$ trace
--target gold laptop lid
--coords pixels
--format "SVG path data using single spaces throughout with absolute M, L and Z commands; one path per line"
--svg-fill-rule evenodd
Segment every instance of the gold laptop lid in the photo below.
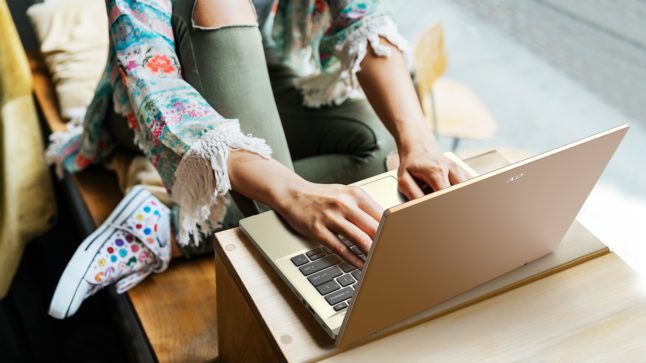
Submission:
M 385 329 L 465 291 L 553 251 L 561 240 L 628 129 L 625 125 L 472 179 L 463 183 L 389 209 L 385 214 L 353 301 L 342 325 L 337 345 L 343 348 L 354 345 L 378 335 Z

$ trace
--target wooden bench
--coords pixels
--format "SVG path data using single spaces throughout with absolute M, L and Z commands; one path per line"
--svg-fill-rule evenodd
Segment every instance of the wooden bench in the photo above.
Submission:
M 111 294 L 121 317 L 121 328 L 126 340 L 131 342 L 130 353 L 134 360 L 146 362 L 151 361 L 169 362 L 182 361 L 211 361 L 217 358 L 217 334 L 214 259 L 209 256 L 187 260 L 174 260 L 168 270 L 161 274 L 154 274 L 124 295 L 119 295 L 111 288 Z M 76 218 L 84 235 L 88 235 L 105 220 L 123 196 L 118 187 L 116 176 L 101 166 L 95 166 L 74 175 L 66 174 L 62 181 L 73 206 Z M 48 72 L 37 54 L 31 54 L 29 58 L 33 76 L 33 92 L 46 133 L 65 130 L 65 121 L 61 118 L 52 84 Z

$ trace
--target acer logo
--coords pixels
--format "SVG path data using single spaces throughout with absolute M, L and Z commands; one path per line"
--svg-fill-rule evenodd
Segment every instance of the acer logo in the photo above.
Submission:
M 525 175 L 525 173 L 520 173 L 520 174 L 513 176 L 506 180 L 506 184 L 517 181 Z

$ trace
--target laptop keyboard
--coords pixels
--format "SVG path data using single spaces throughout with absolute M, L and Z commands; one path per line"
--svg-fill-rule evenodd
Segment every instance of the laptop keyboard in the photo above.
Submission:
M 346 309 L 354 293 L 356 284 L 360 278 L 361 272 L 352 265 L 342 259 L 327 247 L 323 247 L 310 250 L 303 254 L 300 254 L 291 258 L 292 262 L 333 308 L 336 312 Z M 353 252 L 365 261 L 366 257 L 360 249 L 349 241 L 341 236 L 341 241 Z

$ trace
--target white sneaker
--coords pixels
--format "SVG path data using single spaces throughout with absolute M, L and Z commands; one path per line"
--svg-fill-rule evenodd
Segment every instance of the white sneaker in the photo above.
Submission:
M 170 260 L 170 210 L 143 187 L 137 186 L 128 193 L 102 225 L 82 242 L 68 264 L 59 281 L 50 305 L 49 315 L 61 319 L 71 316 L 76 312 L 84 300 L 106 286 L 116 282 L 117 293 L 122 293 L 128 290 L 153 272 L 161 272 L 166 269 Z

